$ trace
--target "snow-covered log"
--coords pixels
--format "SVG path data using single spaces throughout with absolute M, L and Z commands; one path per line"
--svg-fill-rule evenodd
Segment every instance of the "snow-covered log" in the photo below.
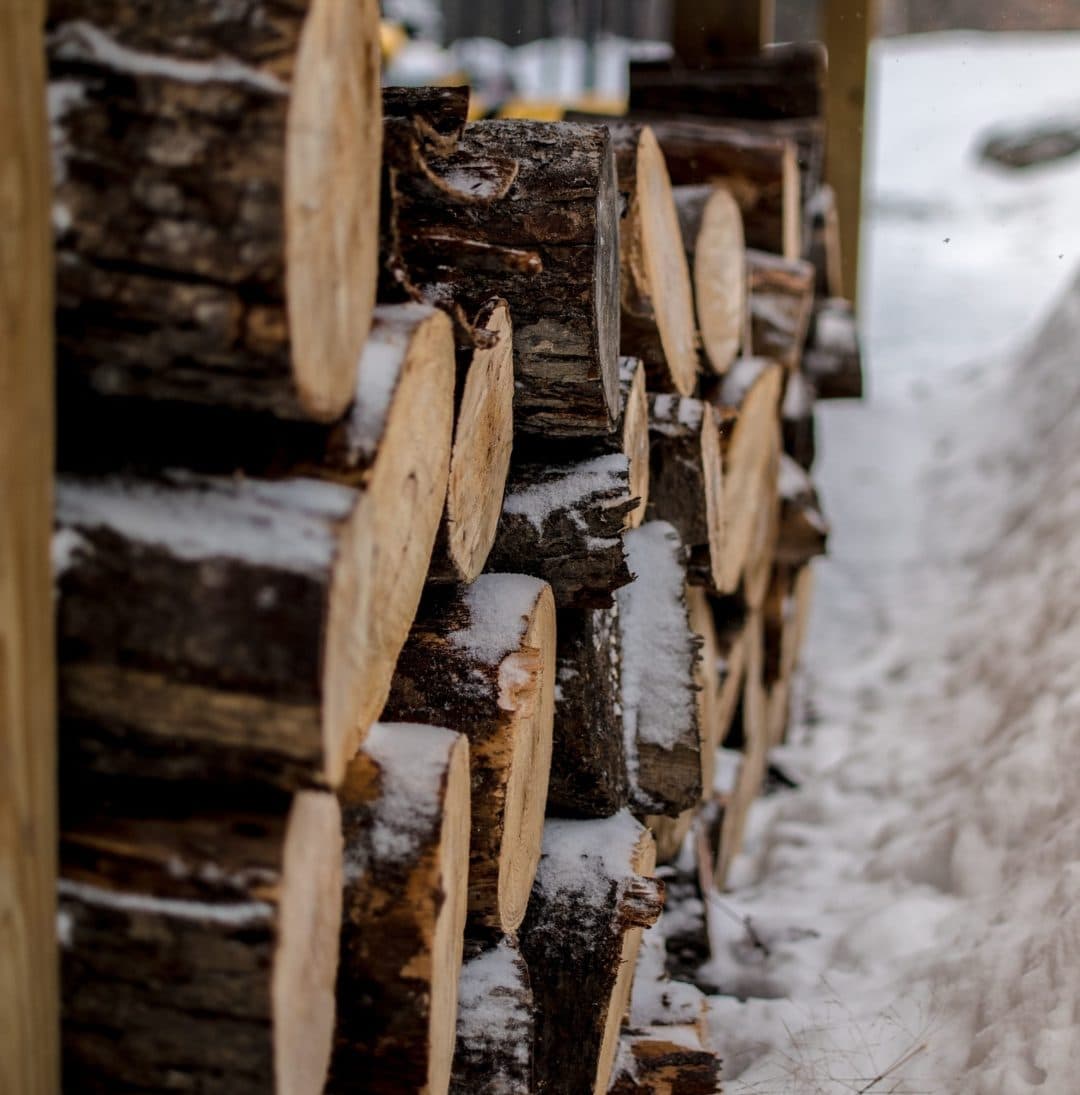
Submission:
M 536 578 L 510 574 L 483 574 L 471 586 L 429 590 L 398 661 L 383 719 L 437 723 L 460 732 L 469 739 L 472 811 L 468 905 L 471 924 L 510 933 L 521 923 L 538 861 L 551 762 L 556 650 L 556 616 L 550 587 Z
M 446 1092 L 455 1045 L 459 976 L 463 955 L 470 823 L 468 743 L 464 737 L 439 727 L 378 723 L 350 765 L 340 792 L 345 851 L 343 912 L 337 990 L 338 1015 L 328 1092 Z
M 722 374 L 729 368 L 739 349 L 746 328 L 747 288 L 743 218 L 736 200 L 725 186 L 707 184 L 674 187 L 673 192 L 684 246 L 692 274 L 696 317 L 704 353 L 714 373 Z
M 185 1090 L 234 1095 L 322 1092 L 331 1051 L 342 895 L 342 821 L 336 800 L 329 793 L 303 792 L 279 809 L 256 812 L 225 804 L 157 791 L 121 815 L 95 801 L 84 817 L 65 816 L 58 919 L 63 987 L 64 1090 L 101 1092 Z
M 686 581 L 685 550 L 675 529 L 665 521 L 651 521 L 626 535 L 627 556 L 636 580 L 618 592 L 618 621 L 623 658 L 621 688 L 626 757 L 632 805 L 643 812 L 675 816 L 696 804 L 703 793 L 695 675 L 699 645 L 690 627 L 685 593 Z
M 811 195 L 806 207 L 806 231 L 809 239 L 808 258 L 815 268 L 815 295 L 820 298 L 839 298 L 843 296 L 841 239 L 835 193 L 830 185 L 822 183 Z
M 808 472 L 816 459 L 816 431 L 815 408 L 816 393 L 812 381 L 801 371 L 788 375 L 781 406 L 783 451 Z
M 529 967 L 536 1009 L 536 1090 L 549 1093 L 576 1092 L 601 1095 L 607 1091 L 618 1043 L 619 1030 L 627 1008 L 642 930 L 656 922 L 663 904 L 664 884 L 651 877 L 656 856 L 651 835 L 625 810 L 608 819 L 580 821 L 549 819 L 545 826 L 543 853 L 521 937 L 521 948 Z
M 815 386 L 818 398 L 825 399 L 850 398 L 862 398 L 863 388 L 861 354 L 854 312 L 849 302 L 837 298 L 819 302 L 815 310 L 803 357 L 803 369 Z
M 509 475 L 502 513 L 488 564 L 489 570 L 530 573 L 550 582 L 558 604 L 598 607 L 610 606 L 612 593 L 631 579 L 624 555 L 622 533 L 637 503 L 629 490 L 630 465 L 626 455 L 617 453 L 559 466 L 532 462 L 513 466 Z
M 243 14 L 205 0 L 151 4 L 134 0 L 57 0 L 49 5 L 50 100 L 55 174 L 59 380 L 76 375 L 103 394 L 219 405 L 328 422 L 342 414 L 355 394 L 358 357 L 371 320 L 376 284 L 379 167 L 378 12 L 375 0 L 344 4 L 331 0 L 285 5 L 253 0 Z
M 493 947 L 466 943 L 466 960 L 460 976 L 456 1047 L 450 1087 L 450 1095 L 532 1095 L 535 1090 L 533 1068 L 535 1029 L 534 1001 L 528 969 L 515 940 L 504 936 Z
M 814 557 L 825 553 L 829 530 L 814 484 L 803 468 L 786 454 L 781 454 L 778 483 L 780 496 L 779 534 L 776 552 L 776 561 L 793 568 L 801 567 Z
M 793 372 L 799 368 L 813 308 L 815 273 L 812 264 L 798 259 L 786 259 L 761 251 L 750 249 L 746 254 L 749 285 L 749 301 L 752 355 L 776 360 Z
M 608 817 L 627 805 L 628 799 L 622 701 L 620 684 L 622 657 L 617 607 L 601 609 L 564 609 L 559 612 L 557 630 L 558 644 L 553 761 L 547 808 L 548 815 L 568 817 Z
M 467 125 L 457 146 L 450 154 L 428 155 L 408 127 L 386 125 L 384 154 L 388 165 L 382 240 L 385 280 L 400 293 L 437 302 L 456 316 L 462 337 L 475 337 L 468 321 L 490 296 L 505 297 L 512 311 L 515 360 L 515 429 L 557 436 L 588 436 L 610 432 L 617 409 L 618 303 L 618 192 L 610 137 L 605 127 L 516 121 L 485 121 Z

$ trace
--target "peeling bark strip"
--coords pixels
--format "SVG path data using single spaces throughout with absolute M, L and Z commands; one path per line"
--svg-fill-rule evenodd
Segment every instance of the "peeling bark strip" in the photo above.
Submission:
M 239 6 L 138 0 L 58 0 L 50 6 L 50 99 L 55 169 L 60 378 L 80 373 L 97 392 L 155 400 L 171 399 L 329 421 L 343 413 L 354 394 L 359 353 L 368 330 L 375 295 L 379 164 L 371 149 L 379 146 L 378 15 L 374 0 L 290 4 L 251 0 Z
M 686 574 L 685 551 L 675 529 L 665 521 L 651 521 L 626 535 L 627 556 L 636 580 L 618 593 L 619 623 L 623 659 L 621 685 L 626 755 L 632 805 L 642 812 L 675 816 L 697 804 L 703 791 L 695 675 L 699 643 L 690 628 L 685 592 Z
M 803 367 L 808 377 L 815 385 L 819 399 L 851 398 L 863 398 L 863 386 L 861 354 L 855 317 L 851 304 L 845 300 L 830 299 L 819 303 L 816 307 L 803 359 Z
M 607 607 L 612 603 L 612 592 L 630 581 L 623 548 L 623 529 L 636 503 L 629 491 L 629 466 L 625 455 L 613 454 L 559 467 L 527 463 L 511 470 L 495 542 L 488 563 L 488 570 L 533 574 L 551 583 L 558 606 Z
M 451 1095 L 534 1095 L 533 1054 L 535 1020 L 533 994 L 527 966 L 515 941 L 505 936 L 493 948 L 466 944 L 466 961 L 461 971 L 456 1045 L 450 1089 Z
M 338 1016 L 328 1093 L 362 1091 L 376 1095 L 447 1090 L 455 1041 L 459 973 L 462 962 L 468 864 L 469 814 L 468 744 L 463 736 L 431 726 L 378 723 L 349 767 L 340 794 L 345 844 L 344 903 L 337 988 Z
M 143 810 L 121 817 L 104 815 L 98 803 L 87 818 L 65 820 L 58 925 L 62 949 L 64 1088 L 69 1091 L 101 1092 L 187 1090 L 227 1095 L 322 1092 L 330 1057 L 341 906 L 341 817 L 335 798 L 327 793 L 303 792 L 281 813 L 192 812 L 189 800 L 173 814 Z
M 663 906 L 664 884 L 652 878 L 655 859 L 653 841 L 647 830 L 625 811 L 605 820 L 579 821 L 549 820 L 545 826 L 543 854 L 521 935 L 521 949 L 528 964 L 536 1008 L 536 1092 L 551 1095 L 573 1092 L 601 1095 L 607 1091 L 618 1042 L 619 1027 L 626 1012 L 642 930 L 656 922 Z
M 628 805 L 628 794 L 620 683 L 621 639 L 615 607 L 604 609 L 563 609 L 559 614 L 557 626 L 558 643 L 553 760 L 547 807 L 548 815 L 567 817 L 608 817 Z
M 812 264 L 800 260 L 790 261 L 761 251 L 749 250 L 746 257 L 750 291 L 751 351 L 753 355 L 778 361 L 791 371 L 799 369 L 813 308 L 815 273 Z
M 683 544 L 692 548 L 704 545 L 715 582 L 719 582 L 725 547 L 724 482 L 720 434 L 715 407 L 698 399 L 653 394 L 649 398 L 650 480 L 654 485 L 647 514 L 649 519 L 667 521 L 676 529 Z
M 385 150 L 389 178 L 383 225 L 383 267 L 388 286 L 434 301 L 455 313 L 462 324 L 492 295 L 503 296 L 509 303 L 513 318 L 516 367 L 515 426 L 521 430 L 563 436 L 586 436 L 610 432 L 617 410 L 618 298 L 618 196 L 610 138 L 605 127 L 516 121 L 491 121 L 469 124 L 453 154 L 425 156 L 410 126 L 386 125 Z
M 520 925 L 538 862 L 552 751 L 556 631 L 555 610 L 550 588 L 540 580 L 520 575 L 486 574 L 468 587 L 429 590 L 400 658 L 383 718 L 398 721 L 437 722 L 463 734 L 469 739 L 473 819 L 468 884 L 471 925 L 512 933 Z

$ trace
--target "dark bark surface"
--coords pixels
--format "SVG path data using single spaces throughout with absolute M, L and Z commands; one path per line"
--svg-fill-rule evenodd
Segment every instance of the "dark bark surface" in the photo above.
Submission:
M 778 361 L 794 372 L 800 364 L 813 309 L 815 272 L 811 264 L 801 260 L 785 260 L 775 255 L 756 250 L 747 250 L 752 354 Z

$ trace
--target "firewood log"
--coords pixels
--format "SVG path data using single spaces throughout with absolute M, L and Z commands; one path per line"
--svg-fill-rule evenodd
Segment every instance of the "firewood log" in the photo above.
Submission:
M 814 266 L 816 274 L 815 295 L 822 298 L 842 298 L 844 294 L 842 275 L 842 258 L 839 222 L 835 194 L 831 186 L 823 182 L 811 196 L 806 208 L 806 229 L 809 240 L 808 258 Z
M 620 1039 L 619 1051 L 610 1090 L 611 1095 L 713 1095 L 720 1090 L 721 1059 L 709 1049 L 705 1048 L 694 1034 L 659 1027 L 625 1032 Z
M 640 953 L 633 988 L 627 1027 L 632 1031 L 640 1031 L 652 1028 L 665 1028 L 670 1032 L 696 1036 L 702 1045 L 707 1046 L 709 1042 L 709 999 L 696 985 L 670 978 L 666 969 L 666 948 L 663 932 L 667 925 L 663 917 L 656 930 L 645 934 Z M 667 916 L 678 915 L 680 910 L 673 909 Z
M 709 403 L 693 398 L 651 394 L 649 402 L 650 476 L 650 501 L 647 512 L 648 520 L 664 520 L 673 525 L 685 546 L 705 546 L 714 582 L 720 582 L 726 547 L 723 464 L 720 433 L 715 408 Z
M 778 544 L 781 502 L 779 492 L 780 449 L 778 428 L 774 423 L 773 438 L 760 482 L 750 543 L 741 583 L 743 600 L 750 610 L 760 609 L 767 595 Z
M 493 946 L 481 947 L 466 945 L 466 960 L 460 976 L 457 1038 L 450 1089 L 451 1095 L 530 1095 L 534 1092 L 533 1057 L 535 1010 L 528 968 L 515 941 L 504 936 Z
M 721 186 L 675 186 L 673 193 L 685 250 L 692 273 L 696 315 L 703 348 L 713 372 L 722 374 L 729 368 L 738 351 L 746 324 L 747 286 L 743 221 L 738 205 L 730 191 Z
M 188 1090 L 229 1095 L 322 1091 L 331 1052 L 342 895 L 341 815 L 332 794 L 303 791 L 277 810 L 245 811 L 230 803 L 194 807 L 189 796 L 146 794 L 144 798 L 138 809 L 126 814 L 105 813 L 97 802 L 83 818 L 65 817 L 58 916 L 63 982 L 63 1038 L 65 1091 L 96 1092 Z
M 827 65 L 824 47 L 819 43 L 807 42 L 771 47 L 751 56 L 713 59 L 708 69 L 687 69 L 672 61 L 644 61 L 631 63 L 629 108 L 632 112 L 681 113 L 751 119 L 816 118 L 823 114 Z
M 734 198 L 742 217 L 746 245 L 794 259 L 801 253 L 800 178 L 796 143 L 778 135 L 748 133 L 739 123 L 723 124 L 700 119 L 680 120 L 649 115 L 649 121 L 664 154 L 671 180 L 674 187 L 710 185 L 725 188 Z
M 340 792 L 345 846 L 344 904 L 337 988 L 338 1015 L 328 1092 L 447 1092 L 455 1044 L 459 976 L 463 955 L 470 821 L 468 744 L 464 737 L 439 727 L 378 723 L 350 765 Z
M 56 193 L 59 379 L 78 374 L 103 394 L 214 404 L 328 422 L 342 414 L 354 395 L 360 349 L 370 324 L 376 284 L 379 158 L 378 11 L 374 0 L 344 4 L 329 0 L 287 6 L 256 0 L 243 15 L 206 0 L 152 4 L 141 0 L 56 0 L 50 7 L 49 52 Z
M 816 434 L 815 407 L 816 393 L 812 383 L 802 371 L 788 375 L 781 407 L 783 451 L 807 472 L 811 469 L 816 458 Z
M 799 368 L 813 308 L 815 272 L 811 264 L 801 260 L 786 260 L 774 255 L 755 250 L 748 250 L 746 256 L 749 281 L 749 300 L 752 355 L 777 360 L 792 372 Z
M 512 466 L 494 543 L 488 562 L 488 570 L 530 573 L 551 583 L 557 603 L 561 606 L 606 607 L 612 603 L 612 592 L 631 580 L 623 549 L 622 531 L 637 503 L 629 489 L 629 462 L 623 454 L 613 454 L 557 466 L 532 462 Z
M 697 695 L 701 758 L 701 776 L 703 798 L 711 796 L 715 764 L 715 754 L 720 745 L 724 728 L 721 724 L 720 696 L 721 688 L 720 668 L 721 654 L 720 637 L 717 632 L 713 610 L 707 590 L 698 586 L 688 586 L 686 592 L 691 630 L 699 637 L 701 653 L 696 667 L 695 682 L 698 690 Z
M 610 432 L 617 408 L 618 304 L 618 193 L 610 136 L 605 127 L 516 121 L 486 121 L 467 125 L 457 149 L 449 155 L 426 155 L 417 140 L 395 123 L 385 128 L 388 177 L 382 236 L 384 282 L 415 298 L 426 298 L 449 309 L 458 320 L 460 337 L 472 337 L 467 319 L 492 295 L 509 301 L 515 331 L 515 429 L 558 436 L 588 436 Z
M 625 810 L 608 819 L 582 821 L 549 819 L 545 826 L 543 853 L 521 937 L 521 948 L 529 968 L 536 1009 L 536 1091 L 549 1093 L 578 1092 L 600 1095 L 608 1089 L 621 1023 L 626 1012 L 642 930 L 656 922 L 663 904 L 663 883 L 652 878 L 655 852 L 651 835 Z
M 556 644 L 556 617 L 550 587 L 538 579 L 512 574 L 485 574 L 469 587 L 429 590 L 400 656 L 383 718 L 395 721 L 432 722 L 462 733 L 469 739 L 473 821 L 468 886 L 470 924 L 510 933 L 520 926 L 539 856 L 552 747 Z
M 765 680 L 768 691 L 768 721 L 770 746 L 780 745 L 786 734 L 790 712 L 791 687 L 802 649 L 811 606 L 813 583 L 813 568 L 807 564 L 796 567 L 777 563 L 763 614 L 765 653 Z
M 779 487 L 781 503 L 779 521 L 779 535 L 776 556 L 778 562 L 794 568 L 799 568 L 815 556 L 825 554 L 829 531 L 814 484 L 805 470 L 785 454 L 780 454 Z
M 844 300 L 830 299 L 821 302 L 816 306 L 803 358 L 803 369 L 815 386 L 818 399 L 863 398 L 863 381 L 860 348 L 854 312 L 850 303 Z
M 451 450 L 446 504 L 433 555 L 429 580 L 472 582 L 483 569 L 493 543 L 501 509 L 513 440 L 513 366 L 511 318 L 505 301 L 495 297 L 484 306 L 473 322 L 474 328 L 494 336 L 494 345 L 473 347 L 458 351 L 458 377 L 453 446 Z
M 450 154 L 460 139 L 468 118 L 470 91 L 468 86 L 382 87 L 382 106 L 384 119 L 403 118 L 412 124 L 419 140 L 433 151 Z
M 696 808 L 688 808 L 675 817 L 656 814 L 646 816 L 645 823 L 654 837 L 656 845 L 656 860 L 658 864 L 667 864 L 673 862 L 678 856 L 683 846 L 686 837 L 692 828 L 696 813 Z
M 716 718 L 718 728 L 717 745 L 721 747 L 727 745 L 742 694 L 745 674 L 747 647 L 745 620 L 717 629 L 719 689 Z M 715 755 L 714 756 L 714 783 L 716 778 Z
M 618 592 L 618 619 L 623 659 L 621 685 L 626 754 L 632 804 L 643 812 L 674 816 L 696 804 L 701 795 L 701 766 L 695 676 L 698 644 L 690 628 L 685 593 L 686 574 L 685 551 L 675 529 L 665 521 L 651 521 L 626 534 L 626 551 L 635 580 Z
M 684 250 L 680 245 L 679 222 L 664 157 L 650 127 L 614 121 L 607 126 L 612 135 L 619 189 L 625 197 L 627 210 L 620 226 L 620 295 L 621 311 L 620 344 L 622 353 L 640 358 L 646 365 L 651 389 L 689 395 L 695 390 L 698 358 L 692 287 Z
M 557 668 L 553 757 L 547 807 L 548 815 L 585 818 L 610 816 L 627 805 L 628 797 L 621 691 L 621 638 L 616 607 L 603 609 L 562 608 L 557 621 Z

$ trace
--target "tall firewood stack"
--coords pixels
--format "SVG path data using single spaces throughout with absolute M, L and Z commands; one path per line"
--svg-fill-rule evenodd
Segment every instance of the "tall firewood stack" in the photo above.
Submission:
M 821 187 L 820 52 L 802 47 L 691 75 L 672 69 L 635 70 L 630 119 L 469 122 L 467 88 L 379 88 L 375 0 L 219 3 L 208 0 L 51 0 L 49 50 L 56 199 L 60 440 L 55 543 L 61 731 L 61 900 L 66 1088 L 77 1091 L 585 1093 L 715 1091 L 720 1063 L 708 1046 L 704 998 L 663 972 L 664 877 L 721 886 L 788 715 L 811 589 L 810 562 L 829 532 L 811 479 L 814 399 L 859 389 L 858 342 L 837 282 L 835 223 Z M 712 89 L 711 117 L 695 117 L 699 85 Z

